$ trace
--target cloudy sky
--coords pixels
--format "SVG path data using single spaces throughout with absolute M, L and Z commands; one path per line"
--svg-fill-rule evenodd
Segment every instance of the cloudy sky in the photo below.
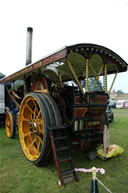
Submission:
M 80 43 L 92 43 L 101 45 L 111 49 L 119 55 L 128 63 L 128 0 L 10 0 L 0 1 L 0 71 L 6 75 L 12 74 L 25 66 L 26 52 L 26 27 L 33 27 L 33 56 L 32 58 L 33 62 L 65 46 Z M 117 90 L 122 89 L 123 91 L 128 93 L 128 72 L 119 74 L 114 86 L 114 89 Z M 111 80 L 109 77 L 109 84 Z

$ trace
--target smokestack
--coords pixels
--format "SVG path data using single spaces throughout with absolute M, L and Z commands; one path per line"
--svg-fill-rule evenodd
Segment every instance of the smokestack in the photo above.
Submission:
M 32 64 L 32 37 L 33 29 L 30 27 L 28 27 L 27 30 L 26 46 L 26 65 L 30 64 L 31 62 Z

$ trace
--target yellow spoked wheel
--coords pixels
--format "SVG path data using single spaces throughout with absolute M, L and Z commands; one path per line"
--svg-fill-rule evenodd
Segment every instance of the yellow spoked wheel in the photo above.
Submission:
M 20 112 L 19 117 L 19 136 L 21 145 L 24 153 L 28 160 L 32 162 L 38 166 L 41 166 L 49 162 L 50 158 L 51 149 L 50 142 L 50 138 L 49 134 L 48 127 L 52 125 L 56 126 L 56 119 L 54 115 L 54 111 L 47 98 L 43 96 L 48 94 L 40 93 L 42 94 L 36 93 L 31 93 L 27 95 L 26 95 L 21 104 Z M 51 100 L 53 100 L 49 95 L 48 98 L 50 97 Z M 56 103 L 54 107 L 57 107 Z
M 12 113 L 11 111 L 7 113 L 6 116 L 5 121 L 5 125 L 6 133 L 7 137 L 12 138 L 14 138 L 16 130 L 15 125 L 15 117 L 13 113 L 13 111 Z

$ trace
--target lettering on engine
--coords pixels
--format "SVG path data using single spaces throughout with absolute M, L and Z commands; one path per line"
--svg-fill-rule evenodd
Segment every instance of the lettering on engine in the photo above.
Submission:
M 88 126 L 90 126 L 99 125 L 100 123 L 100 121 L 98 120 L 96 121 L 90 121 L 88 122 Z

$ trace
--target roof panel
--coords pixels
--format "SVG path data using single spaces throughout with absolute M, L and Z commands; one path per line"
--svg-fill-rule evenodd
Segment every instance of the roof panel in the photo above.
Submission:
M 80 77 L 84 70 L 85 63 L 84 60 L 89 58 L 89 62 L 94 63 L 98 71 L 102 63 L 107 64 L 108 70 L 108 74 L 110 74 L 114 73 L 118 70 L 119 72 L 123 72 L 127 71 L 127 64 L 121 57 L 111 50 L 102 46 L 94 44 L 77 44 L 75 45 L 69 46 L 62 49 L 36 62 L 25 67 L 19 71 L 15 73 L 0 80 L 0 83 L 4 83 L 18 79 L 36 70 L 41 69 L 42 72 L 46 73 L 46 70 L 50 77 L 51 76 L 57 77 L 56 76 L 55 68 L 58 69 L 64 78 L 64 80 L 69 79 L 73 76 L 72 75 L 66 62 L 67 57 L 73 53 L 74 57 L 75 58 L 72 57 L 73 66 L 77 72 L 78 76 Z M 51 72 L 50 69 L 44 69 L 47 67 L 45 66 L 50 66 L 51 70 Z M 52 69 L 54 73 L 51 73 Z M 90 77 L 91 75 L 91 70 L 90 72 Z M 56 62 L 59 61 L 58 63 Z M 54 74 L 52 75 L 49 74 Z

